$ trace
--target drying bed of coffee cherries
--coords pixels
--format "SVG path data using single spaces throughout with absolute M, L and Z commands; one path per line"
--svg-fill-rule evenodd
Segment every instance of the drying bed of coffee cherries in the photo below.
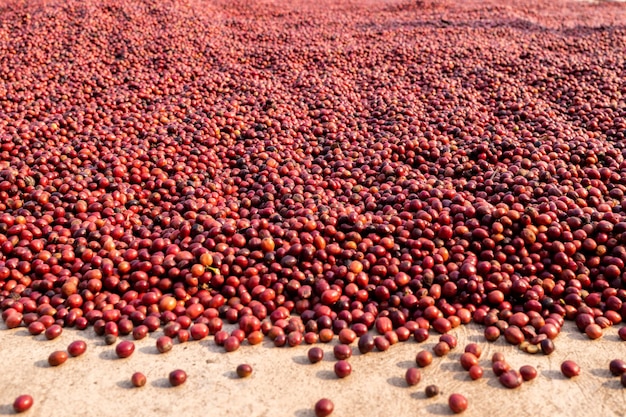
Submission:
M 625 10 L 621 3 L 526 2 L 368 1 L 366 6 L 343 0 L 310 2 L 168 1 L 9 2 L 0 9 L 0 303 L 4 324 L 55 337 L 65 328 L 93 328 L 113 344 L 118 336 L 141 337 L 162 327 L 159 351 L 169 351 L 173 343 L 211 336 L 229 352 L 270 337 L 278 347 L 338 339 L 345 344 L 372 333 L 384 335 L 375 344 L 380 350 L 397 341 L 421 339 L 473 321 L 485 325 L 485 338 L 493 341 L 501 335 L 529 351 L 550 353 L 564 319 L 572 320 L 591 338 L 601 337 L 604 328 L 619 324 L 626 313 L 626 191 Z

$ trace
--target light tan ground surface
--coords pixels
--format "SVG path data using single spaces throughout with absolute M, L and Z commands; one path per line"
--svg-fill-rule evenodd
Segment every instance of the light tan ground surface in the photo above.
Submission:
M 454 329 L 453 333 L 459 337 L 459 346 L 446 357 L 435 359 L 430 367 L 423 369 L 422 381 L 416 387 L 407 387 L 404 378 L 405 369 L 414 365 L 415 354 L 422 349 L 431 349 L 439 337 L 434 334 L 422 345 L 412 341 L 393 345 L 388 352 L 360 355 L 355 345 L 352 359 L 353 374 L 344 379 L 336 378 L 333 371 L 332 345 L 319 344 L 325 349 L 325 359 L 314 366 L 307 361 L 306 353 L 310 346 L 278 349 L 270 345 L 244 346 L 234 353 L 226 353 L 209 339 L 174 346 L 174 350 L 160 355 L 155 348 L 156 334 L 136 343 L 137 349 L 131 358 L 117 359 L 113 346 L 108 346 L 91 331 L 66 330 L 57 340 L 47 341 L 43 335 L 33 337 L 24 329 L 0 330 L 0 415 L 11 415 L 13 399 L 23 393 L 30 393 L 35 399 L 34 407 L 23 415 L 56 417 L 83 416 L 257 416 L 280 416 L 313 417 L 313 405 L 320 397 L 330 397 L 335 403 L 334 416 L 436 416 L 452 414 L 447 405 L 448 395 L 454 392 L 463 393 L 471 403 L 463 416 L 622 416 L 626 414 L 626 391 L 608 369 L 609 360 L 626 357 L 626 344 L 617 337 L 617 328 L 607 330 L 603 339 L 590 341 L 569 323 L 556 341 L 557 350 L 550 356 L 526 354 L 502 340 L 487 344 L 482 336 L 482 328 L 474 325 Z M 502 351 L 513 368 L 531 363 L 539 370 L 538 378 L 513 391 L 502 387 L 491 370 L 491 354 Z M 486 369 L 482 380 L 472 381 L 457 360 L 468 342 L 479 342 L 483 348 L 481 363 Z M 88 351 L 80 358 L 71 358 L 62 366 L 54 368 L 47 365 L 47 356 L 54 350 L 65 349 L 70 342 L 79 338 L 87 340 Z M 566 359 L 575 359 L 582 368 L 582 375 L 570 380 L 560 375 L 560 363 Z M 167 374 L 178 367 L 187 371 L 188 379 L 184 385 L 174 388 L 169 386 Z M 128 380 L 134 371 L 143 371 L 149 382 L 143 388 L 133 388 Z M 245 362 L 254 366 L 253 376 L 240 380 L 234 372 L 237 365 Z M 443 395 L 429 399 L 423 393 L 427 384 L 438 384 Z

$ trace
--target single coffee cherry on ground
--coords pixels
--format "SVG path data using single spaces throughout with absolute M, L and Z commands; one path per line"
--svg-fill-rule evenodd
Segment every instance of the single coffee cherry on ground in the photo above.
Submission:
M 187 379 L 187 375 L 185 371 L 178 369 L 171 372 L 170 371 L 169 377 L 169 381 L 172 386 L 179 386 L 185 383 L 186 379 Z
M 65 363 L 68 358 L 68 353 L 65 351 L 55 351 L 50 354 L 48 358 L 48 362 L 50 366 L 58 366 L 64 363 Z
M 81 340 L 77 340 L 73 342 L 68 346 L 67 350 L 70 356 L 75 357 L 82 355 L 86 350 L 87 346 L 86 342 L 85 342 Z
M 420 367 L 425 367 L 431 364 L 433 359 L 432 355 L 429 351 L 423 350 L 419 352 L 418 352 L 416 356 L 416 364 Z
M 455 349 L 458 343 L 457 339 L 454 335 L 450 334 L 444 334 L 440 336 L 439 341 L 447 343 L 449 345 L 450 349 Z
M 136 340 L 140 340 L 146 337 L 149 331 L 148 327 L 147 326 L 143 324 L 133 328 L 132 333 L 133 338 Z
M 46 339 L 51 340 L 52 340 L 60 336 L 63 331 L 63 328 L 58 324 L 53 324 L 45 330 L 44 334 L 45 334 Z
M 584 331 L 587 336 L 591 339 L 594 340 L 599 338 L 602 337 L 603 331 L 602 333 L 602 328 L 597 324 L 596 323 L 592 323 L 585 327 Z
M 116 353 L 119 358 L 126 358 L 132 355 L 135 349 L 135 344 L 131 341 L 125 341 L 127 340 L 120 342 L 115 348 Z
M 157 350 L 161 353 L 165 353 L 169 351 L 173 348 L 173 339 L 168 336 L 159 336 L 161 337 L 157 338 L 156 344 Z
M 461 355 L 460 359 L 460 363 L 463 368 L 463 369 L 468 370 L 473 366 L 478 364 L 478 359 L 473 353 L 465 352 Z
M 361 336 L 360 337 L 358 341 L 358 347 L 359 351 L 361 354 L 365 354 L 370 352 L 374 349 L 375 345 L 374 338 L 371 334 L 367 333 L 366 333 Z
M 516 370 L 511 369 L 503 373 L 499 376 L 499 380 L 501 384 L 507 388 L 512 389 L 516 388 L 522 385 L 523 381 L 524 381 L 522 376 L 520 372 Z
M 492 369 L 495 375 L 499 377 L 502 374 L 510 370 L 510 366 L 507 362 L 503 361 L 497 361 L 492 363 Z
M 420 369 L 415 367 L 412 367 L 406 370 L 405 379 L 406 381 L 408 386 L 414 386 L 418 384 L 420 382 L 421 378 L 421 373 Z
M 46 328 L 44 324 L 38 321 L 37 321 L 30 323 L 28 326 L 28 330 L 31 335 L 38 335 L 44 332 Z
M 17 312 L 13 312 L 8 315 L 9 316 L 4 319 L 5 324 L 7 328 L 12 329 L 19 327 L 22 324 L 23 320 L 23 316 L 22 314 Z
M 428 385 L 425 389 L 425 395 L 429 398 L 435 397 L 435 396 L 439 395 L 440 390 L 438 386 L 436 385 Z
M 482 367 L 479 365 L 474 365 L 469 368 L 468 373 L 470 377 L 472 380 L 476 380 L 482 378 L 484 372 Z
M 550 339 L 545 339 L 540 342 L 540 346 L 541 350 L 545 355 L 549 355 L 553 353 L 555 349 L 555 347 L 554 342 Z
M 624 360 L 618 359 L 613 359 L 609 364 L 609 369 L 612 374 L 613 375 L 618 376 L 624 374 L 626 371 L 626 363 Z
M 572 378 L 579 375 L 581 371 L 581 370 L 578 364 L 571 360 L 565 360 L 561 365 L 561 370 L 563 374 L 564 375 L 569 378 Z
M 374 339 L 374 343 L 377 350 L 383 352 L 389 349 L 390 345 L 390 343 L 385 337 L 381 336 L 376 336 Z
M 18 396 L 15 400 L 14 399 L 13 408 L 16 413 L 21 413 L 26 411 L 32 407 L 34 401 L 32 396 L 27 394 L 26 394 Z
M 253 370 L 251 365 L 247 364 L 241 364 L 237 366 L 236 371 L 237 375 L 241 378 L 243 378 L 247 377 L 251 375 Z
M 501 352 L 495 352 L 492 356 L 491 360 L 493 364 L 494 363 L 500 361 L 505 361 L 505 357 L 503 353 Z
M 330 415 L 333 411 L 334 409 L 334 405 L 333 403 L 330 399 L 325 398 L 319 399 L 315 405 L 315 413 L 316 417 L 326 417 Z
M 433 348 L 433 352 L 438 356 L 441 357 L 446 355 L 450 352 L 450 348 L 451 349 L 449 344 L 443 341 L 439 341 Z
M 239 339 L 235 336 L 228 336 L 224 342 L 224 348 L 227 352 L 231 352 L 235 351 L 240 347 L 240 343 Z
M 339 360 L 339 361 L 335 363 L 334 368 L 335 374 L 340 378 L 344 378 L 350 375 L 352 370 L 351 364 L 348 361 L 344 360 Z
M 465 347 L 464 352 L 471 353 L 479 359 L 482 353 L 482 348 L 476 343 L 470 343 Z
M 458 414 L 463 412 L 467 409 L 468 405 L 467 399 L 463 395 L 456 393 L 454 393 L 449 396 L 448 403 L 450 408 L 453 412 Z
M 104 340 L 106 345 L 112 345 L 116 342 L 118 338 L 116 335 L 112 334 L 107 334 L 106 336 L 105 334 Z
M 323 359 L 324 355 L 324 350 L 318 347 L 313 347 L 307 352 L 307 356 L 310 362 L 314 364 L 319 362 Z
M 415 330 L 414 334 L 414 338 L 416 342 L 420 343 L 426 341 L 429 337 L 429 333 L 428 329 L 420 328 L 419 328 Z
M 333 349 L 333 353 L 336 359 L 341 360 L 349 359 L 352 355 L 352 349 L 349 345 L 343 344 L 337 344 L 339 345 L 335 345 Z
M 519 371 L 524 381 L 529 381 L 537 377 L 537 372 L 536 368 L 530 365 L 525 365 L 521 367 L 520 367 Z
M 135 372 L 131 377 L 131 382 L 133 386 L 137 387 L 141 387 L 145 385 L 147 381 L 146 377 L 143 373 L 139 372 Z

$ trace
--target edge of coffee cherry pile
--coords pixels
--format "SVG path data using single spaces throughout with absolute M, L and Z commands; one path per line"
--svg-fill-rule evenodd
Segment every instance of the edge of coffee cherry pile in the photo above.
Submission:
M 500 9 L 426 1 L 373 6 L 378 14 L 358 31 L 352 21 L 363 22 L 355 7 L 336 1 L 337 13 L 324 17 L 319 7 L 297 3 L 284 6 L 299 29 L 283 25 L 279 6 L 211 3 L 209 9 L 111 1 L 88 9 L 80 2 L 22 5 L 3 9 L 1 35 L 12 38 L 11 53 L 3 52 L 0 71 L 7 84 L 0 100 L 4 112 L 0 119 L 0 305 L 4 325 L 55 338 L 66 328 L 92 328 L 124 358 L 132 354 L 131 341 L 161 329 L 157 350 L 167 353 L 174 343 L 211 337 L 228 352 L 270 338 L 277 347 L 335 339 L 348 345 L 358 339 L 359 348 L 384 350 L 397 341 L 425 340 L 431 330 L 442 334 L 471 321 L 484 325 L 486 340 L 502 338 L 528 352 L 551 354 L 564 320 L 571 320 L 591 339 L 600 338 L 605 328 L 620 324 L 626 311 L 626 191 L 625 107 L 619 67 L 623 26 L 537 37 L 531 24 L 497 26 L 521 11 L 508 6 Z M 541 3 L 545 15 L 534 22 L 554 28 L 558 7 Z M 338 375 L 350 373 L 346 349 L 339 349 Z M 512 41 L 502 49 L 486 45 L 490 33 Z M 603 10 L 578 4 L 593 22 L 602 21 Z M 503 378 L 513 385 L 532 374 L 529 369 Z M 567 50 L 560 37 L 575 36 L 580 46 Z M 49 359 L 59 365 L 69 356 L 61 351 Z M 307 25 L 311 18 L 324 20 L 325 25 Z M 455 396 L 453 409 L 468 406 Z M 415 37 L 431 35 L 430 42 L 416 42 Z M 231 18 L 212 18 L 218 9 Z M 623 16 L 621 5 L 606 6 Z M 430 22 L 435 28 L 423 29 L 418 22 Z

